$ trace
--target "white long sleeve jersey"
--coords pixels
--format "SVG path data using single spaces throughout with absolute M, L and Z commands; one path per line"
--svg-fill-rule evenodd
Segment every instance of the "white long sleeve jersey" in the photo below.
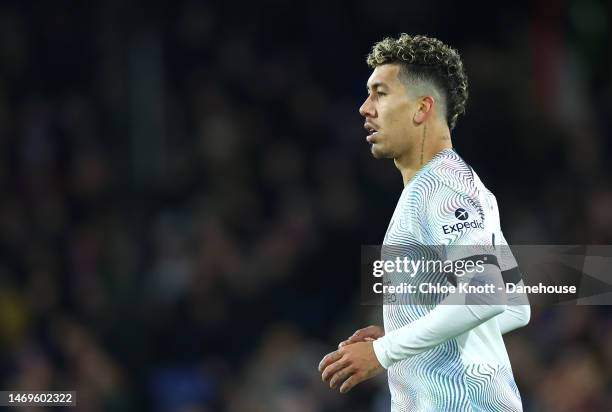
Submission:
M 373 342 L 378 361 L 387 369 L 393 411 L 444 411 L 522 411 L 521 401 L 502 336 L 506 332 L 526 324 L 529 319 L 529 305 L 506 305 L 499 297 L 492 301 L 457 301 L 455 305 L 448 304 L 457 297 L 443 294 L 423 295 L 402 295 L 397 301 L 383 306 L 385 336 Z M 440 259 L 446 261 L 473 260 L 477 257 L 486 261 L 485 271 L 462 278 L 422 270 L 409 280 L 416 285 L 425 282 L 429 284 L 494 283 L 501 289 L 505 282 L 520 283 L 520 274 L 501 230 L 496 199 L 471 168 L 453 149 L 445 149 L 438 153 L 416 173 L 403 190 L 385 236 L 383 247 L 393 250 L 396 245 L 416 259 Z

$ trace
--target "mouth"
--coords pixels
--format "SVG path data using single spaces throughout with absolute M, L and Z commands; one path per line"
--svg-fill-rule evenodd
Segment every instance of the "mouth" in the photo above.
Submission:
M 365 124 L 364 127 L 368 134 L 367 135 L 366 139 L 370 144 L 375 143 L 375 139 L 378 133 L 378 130 L 373 127 L 373 126 L 369 124 Z

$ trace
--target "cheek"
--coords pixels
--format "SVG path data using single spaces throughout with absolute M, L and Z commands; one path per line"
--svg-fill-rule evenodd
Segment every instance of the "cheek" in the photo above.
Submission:
M 388 123 L 396 130 L 405 130 L 409 129 L 412 123 L 412 119 L 410 117 L 410 111 L 408 105 L 403 104 L 396 106 L 391 110 L 388 111 Z
M 402 111 L 397 108 L 392 108 L 394 109 L 385 111 L 385 122 L 390 130 L 396 131 L 399 129 L 403 128 L 403 124 L 405 121 L 405 115 Z

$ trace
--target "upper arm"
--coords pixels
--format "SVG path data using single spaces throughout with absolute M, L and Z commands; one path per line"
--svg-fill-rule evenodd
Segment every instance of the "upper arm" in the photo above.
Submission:
M 424 235 L 425 242 L 441 251 L 441 258 L 446 262 L 454 262 L 454 276 L 449 276 L 449 282 L 456 284 L 464 283 L 473 286 L 482 286 L 494 288 L 494 292 L 471 294 L 467 297 L 466 304 L 493 305 L 504 305 L 506 296 L 500 265 L 495 247 L 493 243 L 493 234 L 499 226 L 499 221 L 493 221 L 494 216 L 487 216 L 478 198 L 474 195 L 454 189 L 442 183 L 431 190 L 429 198 L 421 204 L 422 212 L 422 227 L 426 228 Z

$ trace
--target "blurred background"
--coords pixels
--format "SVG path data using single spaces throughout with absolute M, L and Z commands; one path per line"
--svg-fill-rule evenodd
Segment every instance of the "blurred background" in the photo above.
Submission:
M 330 390 L 320 380 L 317 362 L 357 328 L 382 322 L 379 308 L 359 304 L 359 246 L 380 244 L 402 188 L 401 177 L 391 161 L 375 161 L 370 154 L 358 109 L 366 95 L 365 85 L 370 72 L 364 60 L 374 42 L 403 32 L 436 36 L 461 51 L 470 82 L 468 108 L 453 133 L 454 146 L 498 198 L 504 231 L 510 244 L 604 244 L 612 242 L 612 85 L 610 4 L 594 0 L 515 2 L 470 7 L 463 2 L 312 1 L 209 2 L 177 1 L 136 6 L 110 0 L 95 2 L 4 1 L 0 6 L 0 356 L 1 390 L 77 390 L 79 411 L 235 412 L 388 411 L 389 395 L 384 377 L 361 385 L 346 396 Z M 612 411 L 612 309 L 583 306 L 533 310 L 531 324 L 506 336 L 506 342 L 526 411 Z

